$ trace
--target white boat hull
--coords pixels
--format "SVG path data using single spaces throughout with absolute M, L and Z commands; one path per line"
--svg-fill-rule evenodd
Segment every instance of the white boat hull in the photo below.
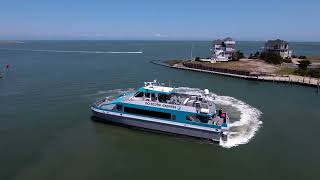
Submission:
M 174 124 L 163 123 L 152 121 L 144 120 L 137 117 L 119 113 L 114 113 L 106 111 L 99 110 L 92 107 L 92 111 L 94 116 L 99 118 L 99 121 L 111 122 L 114 123 L 137 127 L 154 130 L 169 133 L 184 135 L 194 137 L 207 139 L 215 141 L 220 141 L 221 139 L 226 140 L 226 136 L 225 134 L 222 138 L 221 134 L 221 131 L 216 131 L 210 128 L 204 129 L 203 127 L 202 129 L 193 127 L 187 125 L 183 126 Z

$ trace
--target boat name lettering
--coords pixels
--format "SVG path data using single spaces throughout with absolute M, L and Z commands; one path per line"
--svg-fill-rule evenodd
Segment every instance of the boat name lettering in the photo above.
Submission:
M 154 106 L 168 108 L 176 109 L 178 108 L 174 105 L 169 104 L 165 104 L 154 102 L 145 102 L 146 105 Z

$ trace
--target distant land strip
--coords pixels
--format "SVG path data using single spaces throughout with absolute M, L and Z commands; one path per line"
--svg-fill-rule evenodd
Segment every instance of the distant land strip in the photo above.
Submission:
M 20 51 L 24 51 L 41 52 L 47 52 L 64 53 L 80 53 L 97 54 L 141 54 L 144 52 L 140 51 L 92 51 L 74 50 L 56 50 L 38 49 L 27 49 L 9 48 L 0 48 L 0 50 Z

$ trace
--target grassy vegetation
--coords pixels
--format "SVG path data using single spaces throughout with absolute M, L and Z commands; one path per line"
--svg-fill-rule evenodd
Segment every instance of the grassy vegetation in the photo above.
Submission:
M 242 62 L 236 61 L 221 62 L 217 63 L 204 62 L 198 61 L 194 61 L 191 63 L 198 64 L 202 64 L 212 67 L 222 68 L 231 69 L 240 67 L 242 64 Z
M 294 71 L 295 73 L 295 69 L 291 68 L 290 68 L 284 67 L 286 68 L 282 68 L 276 72 L 276 74 L 285 75 L 291 75 L 295 74 Z
M 310 61 L 308 60 L 302 60 L 304 61 L 300 61 L 299 67 L 298 69 L 288 68 L 281 68 L 278 72 L 277 70 L 277 74 L 284 75 L 292 75 L 305 76 L 317 78 L 320 78 L 320 70 L 319 68 L 315 69 L 309 69 L 308 66 L 310 65 Z
M 314 77 L 315 78 L 320 78 L 320 69 L 308 69 L 304 70 L 302 69 L 298 69 L 294 71 L 294 74 L 302 76 Z

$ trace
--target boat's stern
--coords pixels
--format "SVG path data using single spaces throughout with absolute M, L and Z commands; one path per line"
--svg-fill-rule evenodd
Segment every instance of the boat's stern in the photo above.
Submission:
M 220 141 L 227 141 L 229 132 L 230 125 L 229 118 L 228 114 L 225 112 L 220 111 L 214 118 L 214 120 L 215 124 L 219 127 L 220 131 Z

